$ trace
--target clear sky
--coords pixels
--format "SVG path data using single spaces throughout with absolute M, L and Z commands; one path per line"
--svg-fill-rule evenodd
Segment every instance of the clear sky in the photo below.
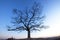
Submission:
M 43 5 L 43 9 L 42 14 L 43 12 L 46 16 L 45 23 L 44 24 L 48 26 L 49 26 L 49 28 L 45 30 L 45 29 L 40 32 L 33 32 L 31 33 L 31 37 L 47 37 L 56 36 L 60 36 L 60 0 L 0 0 L 0 38 L 6 38 L 10 37 L 19 38 L 26 38 L 27 36 L 27 32 L 15 32 L 17 31 L 13 32 L 8 32 L 7 29 L 6 25 L 13 25 L 11 23 L 12 11 L 14 8 L 21 9 L 22 10 L 28 6 L 29 8 L 33 3 L 35 1 L 39 2 Z

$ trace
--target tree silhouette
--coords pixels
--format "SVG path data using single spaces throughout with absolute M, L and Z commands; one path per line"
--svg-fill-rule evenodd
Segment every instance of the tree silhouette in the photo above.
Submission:
M 33 6 L 29 9 L 25 9 L 25 11 L 15 9 L 13 10 L 14 14 L 14 16 L 12 22 L 14 25 L 12 25 L 16 27 L 14 28 L 10 28 L 9 26 L 8 31 L 27 31 L 28 35 L 28 38 L 30 38 L 30 35 L 31 31 L 35 31 L 33 30 L 38 31 L 39 31 L 43 28 L 45 28 L 44 24 L 43 26 L 44 14 L 43 16 L 41 12 L 42 10 L 42 6 L 38 3 L 34 2 Z

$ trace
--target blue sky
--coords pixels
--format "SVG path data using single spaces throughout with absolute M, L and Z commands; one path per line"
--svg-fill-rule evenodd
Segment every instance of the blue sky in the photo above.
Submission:
M 40 31 L 42 32 L 38 32 L 34 33 L 36 32 L 31 33 L 31 37 L 45 37 L 58 36 L 60 35 L 60 31 L 59 33 L 60 29 L 60 0 L 0 0 L 0 38 L 6 38 L 10 37 L 19 38 L 23 38 L 27 37 L 27 32 L 8 32 L 7 29 L 6 25 L 12 25 L 11 22 L 11 17 L 13 16 L 12 12 L 13 14 L 12 10 L 15 8 L 22 10 L 26 8 L 28 6 L 29 7 L 34 3 L 32 2 L 36 1 L 40 3 L 40 1 L 43 7 L 43 9 L 42 14 L 43 12 L 46 16 L 45 23 L 45 25 L 49 26 L 49 28 L 45 30 Z

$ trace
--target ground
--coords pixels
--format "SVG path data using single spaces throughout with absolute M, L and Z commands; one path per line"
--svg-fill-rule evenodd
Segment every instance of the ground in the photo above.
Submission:
M 45 38 L 32 38 L 20 39 L 9 38 L 6 40 L 60 40 L 60 35 L 59 37 L 55 37 Z

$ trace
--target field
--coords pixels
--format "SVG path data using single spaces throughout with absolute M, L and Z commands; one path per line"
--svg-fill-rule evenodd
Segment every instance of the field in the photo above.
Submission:
M 10 38 L 6 40 L 60 40 L 60 37 L 51 37 L 49 38 L 32 38 L 20 39 L 16 39 Z

